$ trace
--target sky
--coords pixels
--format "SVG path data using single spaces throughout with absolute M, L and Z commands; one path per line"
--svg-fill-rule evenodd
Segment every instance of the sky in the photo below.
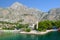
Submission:
M 28 6 L 26 7 L 36 8 L 42 11 L 46 12 L 53 8 L 60 8 L 60 0 L 0 0 L 0 7 L 5 8 L 11 6 L 13 3 L 18 2 L 22 4 Z

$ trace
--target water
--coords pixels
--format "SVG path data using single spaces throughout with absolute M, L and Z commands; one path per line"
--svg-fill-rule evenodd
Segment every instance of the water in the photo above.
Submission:
M 0 34 L 0 40 L 60 40 L 60 32 L 56 32 L 58 31 L 54 32 L 50 32 L 44 35 L 34 35 L 32 34 L 28 35 L 30 34 L 25 34 L 13 33 L 4 33 Z

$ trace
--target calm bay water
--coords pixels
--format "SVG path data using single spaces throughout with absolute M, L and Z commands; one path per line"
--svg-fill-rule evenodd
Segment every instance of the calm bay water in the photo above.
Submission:
M 35 35 L 29 34 L 25 34 L 13 33 L 4 33 L 0 34 L 0 40 L 60 40 L 60 32 L 50 32 L 44 35 Z

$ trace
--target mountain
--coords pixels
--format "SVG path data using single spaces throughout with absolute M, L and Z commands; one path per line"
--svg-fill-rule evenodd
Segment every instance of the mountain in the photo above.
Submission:
M 25 20 L 21 23 L 34 23 L 39 20 L 39 18 L 43 15 L 41 11 L 37 9 L 33 8 L 28 8 L 27 6 L 20 4 L 22 3 L 15 2 L 15 3 L 10 6 L 11 7 L 5 8 L 0 8 L 0 21 L 5 21 L 14 23 L 12 22 L 18 22 L 20 20 Z
M 24 24 L 27 23 L 32 24 L 38 22 L 36 21 L 49 20 L 59 20 L 60 18 L 60 8 L 56 8 L 52 9 L 48 12 L 42 12 L 42 11 L 35 8 L 30 8 L 18 2 L 13 3 L 10 7 L 6 8 L 0 8 L 0 21 L 5 21 L 14 23 L 19 22 L 22 20 L 24 21 L 20 22 Z
M 51 20 L 60 20 L 60 8 L 53 8 L 55 9 L 51 9 L 49 12 L 48 19 Z

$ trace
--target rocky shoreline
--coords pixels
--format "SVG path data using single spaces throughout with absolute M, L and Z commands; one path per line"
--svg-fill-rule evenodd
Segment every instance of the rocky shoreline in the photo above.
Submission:
M 57 28 L 56 30 L 52 29 L 51 30 L 47 30 L 43 32 L 44 31 L 39 32 L 41 31 L 37 31 L 33 30 L 29 32 L 22 31 L 18 30 L 0 30 L 0 34 L 4 32 L 11 32 L 15 33 L 26 34 L 41 34 L 42 35 L 52 31 L 57 31 Z
M 19 33 L 26 34 L 41 34 L 42 35 L 52 31 L 57 31 L 57 28 L 56 30 L 50 29 L 52 30 L 47 30 L 43 32 L 44 31 L 39 32 L 41 31 L 37 31 L 33 30 L 29 32 L 23 32 L 25 31 Z

